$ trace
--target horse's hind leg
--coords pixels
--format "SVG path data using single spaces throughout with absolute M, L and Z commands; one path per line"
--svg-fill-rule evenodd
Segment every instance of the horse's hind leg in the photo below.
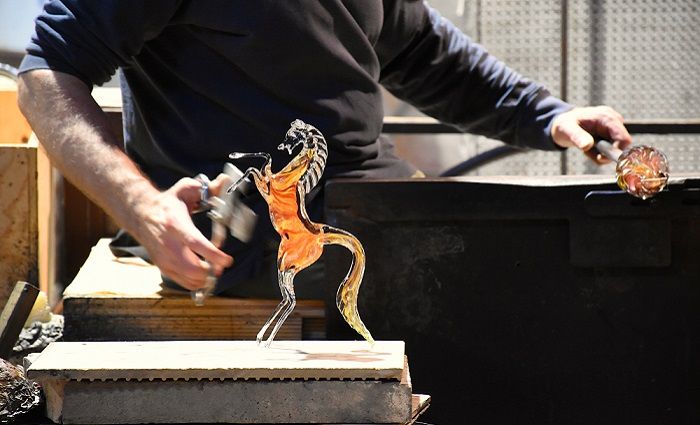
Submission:
M 256 340 L 259 345 L 262 341 L 265 334 L 272 323 L 275 322 L 276 324 L 267 341 L 265 346 L 269 346 L 282 323 L 285 321 L 288 314 L 280 316 L 280 313 L 286 312 L 290 305 L 292 310 L 296 302 L 295 299 L 292 281 L 295 273 L 292 271 L 278 271 L 278 281 L 282 297 L 282 301 L 278 305 L 267 321 L 257 335 Z M 289 281 L 289 285 L 291 288 L 291 293 L 287 287 L 286 281 Z
M 287 302 L 284 307 L 284 309 L 281 314 L 269 336 L 266 342 L 266 347 L 269 347 L 279 330 L 295 307 L 296 303 L 296 299 L 294 290 L 293 281 L 295 275 L 295 271 L 291 270 L 280 271 L 278 275 L 281 289 Z

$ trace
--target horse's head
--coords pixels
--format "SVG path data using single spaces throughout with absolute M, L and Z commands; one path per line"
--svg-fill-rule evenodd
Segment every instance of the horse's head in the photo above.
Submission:
M 291 155 L 296 147 L 300 145 L 302 146 L 302 153 L 306 150 L 315 150 L 318 143 L 319 136 L 322 138 L 319 131 L 312 126 L 305 123 L 298 119 L 292 122 L 285 136 L 284 142 L 278 145 L 278 150 L 286 150 Z
M 303 183 L 308 192 L 318 181 L 325 166 L 327 154 L 327 149 L 326 142 L 322 134 L 316 128 L 297 119 L 291 123 L 290 129 L 287 131 L 284 142 L 278 146 L 278 150 L 285 150 L 291 155 L 298 146 L 301 146 L 301 150 L 278 174 L 296 173 L 303 179 Z M 311 174 L 306 173 L 310 168 L 316 170 Z

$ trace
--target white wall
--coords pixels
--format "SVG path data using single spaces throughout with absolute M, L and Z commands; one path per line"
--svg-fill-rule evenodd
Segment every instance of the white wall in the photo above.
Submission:
M 10 53 L 21 54 L 25 48 L 33 31 L 34 25 L 34 19 L 41 9 L 44 0 L 0 0 L 0 52 L 5 53 Z

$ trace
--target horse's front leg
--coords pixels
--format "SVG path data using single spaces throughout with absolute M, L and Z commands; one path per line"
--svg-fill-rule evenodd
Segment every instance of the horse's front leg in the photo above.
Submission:
M 251 167 L 244 172 L 242 176 L 227 189 L 227 193 L 233 192 L 244 182 L 247 177 L 252 177 L 254 183 L 259 192 L 267 202 L 270 196 L 269 179 L 266 174 L 255 168 Z M 264 170 L 269 169 L 267 166 Z
M 295 273 L 292 269 L 287 271 L 278 271 L 278 281 L 282 297 L 282 301 L 278 305 L 267 321 L 257 335 L 256 340 L 259 345 L 261 343 L 267 330 L 274 321 L 275 325 L 265 345 L 269 347 L 280 327 L 294 307 L 296 303 L 293 285 L 293 280 Z
M 276 323 L 267 340 L 265 346 L 269 347 L 283 324 L 294 309 L 296 304 L 296 300 L 293 282 L 296 272 L 295 270 L 278 271 L 278 278 L 281 291 L 286 302 L 281 310 L 280 316 Z
M 271 163 L 271 157 L 269 153 L 264 152 L 248 153 L 243 153 L 238 152 L 229 154 L 230 159 L 255 158 L 261 158 L 265 159 L 265 163 L 262 168 L 264 168 Z

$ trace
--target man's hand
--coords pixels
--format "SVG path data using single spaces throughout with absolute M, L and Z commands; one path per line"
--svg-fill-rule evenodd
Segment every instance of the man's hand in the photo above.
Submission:
M 619 149 L 624 150 L 632 144 L 632 140 L 623 123 L 623 117 L 617 112 L 608 106 L 599 106 L 595 107 L 578 107 L 557 116 L 553 123 L 551 133 L 555 143 L 563 148 L 576 147 L 581 150 L 590 158 L 600 165 L 611 161 L 592 149 L 596 139 L 606 139 Z
M 185 288 L 194 290 L 204 285 L 211 266 L 216 277 L 233 263 L 233 258 L 220 250 L 204 237 L 192 222 L 190 215 L 199 206 L 201 183 L 191 178 L 183 178 L 170 188 L 139 207 L 136 212 L 144 221 L 134 236 L 141 242 L 148 252 L 154 264 L 158 266 L 162 273 Z M 209 187 L 213 195 L 219 192 L 224 181 L 220 175 Z

